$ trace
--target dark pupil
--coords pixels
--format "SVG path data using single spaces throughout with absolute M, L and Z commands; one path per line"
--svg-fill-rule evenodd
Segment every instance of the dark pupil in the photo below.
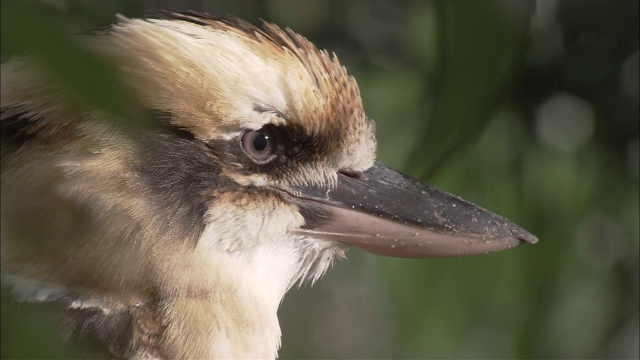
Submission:
M 254 142 L 254 147 L 257 151 L 261 151 L 265 149 L 266 148 L 268 144 L 269 138 L 268 134 L 261 132 L 255 137 Z

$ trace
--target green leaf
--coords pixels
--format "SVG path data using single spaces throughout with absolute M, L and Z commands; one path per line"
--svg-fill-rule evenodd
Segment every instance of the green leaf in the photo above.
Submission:
M 519 9 L 512 9 L 503 2 L 493 1 L 437 1 L 435 8 L 438 12 L 439 56 L 436 73 L 431 75 L 435 78 L 434 107 L 425 114 L 426 121 L 409 162 L 412 173 L 430 175 L 455 151 L 468 148 L 478 136 L 479 132 L 486 126 L 490 116 L 508 89 L 521 62 L 520 54 L 525 43 L 527 27 L 520 25 L 527 22 L 517 21 L 509 22 L 502 12 L 506 9 L 513 10 L 515 15 Z

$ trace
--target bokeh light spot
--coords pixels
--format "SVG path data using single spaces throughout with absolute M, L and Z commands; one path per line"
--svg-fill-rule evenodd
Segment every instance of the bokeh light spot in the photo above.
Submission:
M 591 104 L 577 97 L 567 93 L 557 93 L 541 104 L 536 111 L 536 128 L 537 136 L 544 142 L 557 148 L 567 151 L 573 151 L 585 144 L 591 139 L 594 129 L 594 111 Z

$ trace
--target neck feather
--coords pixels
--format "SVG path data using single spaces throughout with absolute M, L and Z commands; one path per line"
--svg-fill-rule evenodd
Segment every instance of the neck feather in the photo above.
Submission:
M 174 279 L 184 283 L 192 284 L 192 289 L 175 296 L 169 296 L 163 305 L 168 323 L 166 334 L 167 344 L 175 344 L 183 350 L 167 351 L 171 355 L 182 357 L 235 358 L 276 358 L 281 335 L 277 314 L 278 308 L 286 291 L 297 282 L 301 283 L 306 280 L 315 281 L 326 271 L 335 256 L 343 256 L 342 248 L 332 243 L 285 235 L 275 239 L 262 239 L 251 246 L 237 251 L 220 250 L 206 235 L 210 233 L 206 229 L 199 244 L 193 262 L 198 264 L 197 270 L 190 267 L 187 271 L 189 279 Z

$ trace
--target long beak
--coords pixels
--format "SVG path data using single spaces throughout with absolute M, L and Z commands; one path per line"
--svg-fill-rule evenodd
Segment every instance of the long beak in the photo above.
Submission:
M 389 256 L 419 258 L 454 257 L 488 253 L 508 249 L 523 243 L 536 244 L 537 238 L 517 225 L 493 213 L 464 200 L 387 167 L 379 162 L 368 170 L 351 176 L 340 174 L 336 188 L 308 186 L 293 187 L 285 197 L 298 206 L 306 221 L 305 226 L 297 232 L 305 236 L 335 241 L 358 247 L 373 253 Z

